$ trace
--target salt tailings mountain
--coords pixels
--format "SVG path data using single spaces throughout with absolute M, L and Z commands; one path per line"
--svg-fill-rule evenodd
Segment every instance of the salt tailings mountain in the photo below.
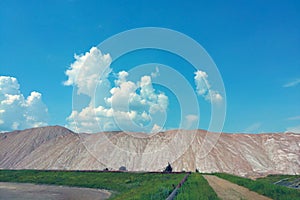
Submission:
M 288 133 L 250 134 L 224 134 L 210 133 L 203 130 L 188 131 L 186 130 L 174 130 L 158 133 L 154 135 L 148 135 L 141 133 L 107 132 L 93 134 L 75 133 L 63 127 L 55 126 L 44 127 L 3 133 L 0 134 L 0 168 L 7 169 L 50 169 L 73 170 L 102 170 L 106 168 L 116 170 L 123 166 L 130 171 L 162 171 L 170 161 L 174 171 L 195 171 L 196 169 L 201 172 L 226 172 L 243 176 L 259 176 L 269 174 L 300 174 L 300 134 Z

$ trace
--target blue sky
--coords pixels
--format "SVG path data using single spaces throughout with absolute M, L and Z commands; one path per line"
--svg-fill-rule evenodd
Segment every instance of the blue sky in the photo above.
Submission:
M 33 126 L 48 125 L 65 125 L 69 123 L 66 119 L 72 112 L 72 95 L 73 87 L 64 85 L 69 77 L 64 73 L 76 61 L 74 54 L 83 55 L 109 37 L 126 30 L 143 27 L 162 27 L 172 29 L 184 33 L 195 40 L 204 47 L 216 64 L 225 85 L 227 110 L 224 128 L 224 132 L 280 132 L 290 130 L 300 133 L 300 12 L 300 1 L 192 1 L 188 2 L 176 1 L 171 2 L 163 1 L 82 1 L 78 0 L 60 1 L 23 1 L 5 0 L 0 2 L 0 76 L 7 77 L 15 77 L 16 81 L 11 78 L 2 79 L 0 100 L 5 102 L 0 105 L 0 110 L 4 110 L 0 116 L 0 131 Z M 109 79 L 113 87 L 114 80 L 118 79 L 118 72 L 123 70 L 128 71 L 134 66 L 140 63 L 141 55 L 144 61 L 163 63 L 175 68 L 179 65 L 187 65 L 184 61 L 164 53 L 151 52 L 137 53 L 114 64 Z M 178 128 L 179 115 L 176 100 L 168 90 L 154 86 L 156 96 L 162 91 L 168 98 L 168 105 L 166 109 L 168 116 L 164 129 Z M 202 95 L 197 96 L 201 110 L 200 128 L 207 128 L 210 116 L 210 103 L 204 100 Z M 194 71 L 189 71 L 185 68 L 181 70 L 197 93 Z M 8 88 L 17 84 L 16 79 L 20 88 Z M 21 113 L 22 116 L 15 117 L 14 113 Z M 27 120 L 26 125 L 21 121 Z M 35 90 L 39 93 L 30 93 Z M 10 100 L 6 94 L 10 94 Z

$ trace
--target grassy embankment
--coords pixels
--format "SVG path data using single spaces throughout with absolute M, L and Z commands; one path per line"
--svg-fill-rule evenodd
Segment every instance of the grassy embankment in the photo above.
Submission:
M 207 181 L 201 174 L 197 173 L 192 173 L 188 178 L 186 182 L 183 185 L 178 191 L 178 193 L 175 199 L 178 200 L 187 200 L 191 199 L 200 200 L 217 200 L 219 199 L 214 191 L 209 185 Z
M 298 177 L 299 179 L 299 176 L 284 175 L 270 175 L 266 177 L 257 179 L 258 180 L 253 180 L 228 174 L 222 173 L 215 173 L 214 175 L 232 182 L 247 188 L 250 190 L 271 198 L 277 200 L 293 200 L 300 199 L 300 191 L 299 189 L 287 188 L 288 187 L 272 184 L 275 182 L 285 178 L 289 178 L 294 179 Z
M 71 186 L 105 189 L 112 191 L 112 195 L 110 199 L 165 199 L 173 190 L 173 185 L 177 185 L 186 174 L 171 174 L 149 173 L 136 173 L 96 172 L 85 172 L 63 171 L 48 171 L 26 170 L 0 170 L 0 182 L 18 182 L 25 183 L 48 184 Z
M 62 171 L 48 171 L 26 170 L 0 170 L 0 182 L 20 182 L 25 183 L 48 184 L 72 186 L 93 188 L 106 189 L 112 191 L 111 199 L 164 199 L 174 190 L 173 186 L 178 184 L 185 175 L 183 174 L 140 173 L 92 172 Z M 214 175 L 250 189 L 251 190 L 263 195 L 267 196 L 273 199 L 284 200 L 300 199 L 300 190 L 288 188 L 283 186 L 273 184 L 273 183 L 282 179 L 287 178 L 292 181 L 300 177 L 300 176 L 277 175 L 273 175 L 255 180 L 240 177 L 228 174 L 220 173 L 213 174 Z M 216 194 L 200 173 L 192 173 L 187 180 L 179 190 L 176 200 L 189 199 L 218 199 Z

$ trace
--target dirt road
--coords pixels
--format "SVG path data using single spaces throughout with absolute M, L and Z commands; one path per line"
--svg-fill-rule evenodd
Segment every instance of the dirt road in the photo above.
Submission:
M 59 186 L 41 185 L 18 183 L 10 183 L 0 182 L 0 200 L 40 200 L 80 200 L 84 199 L 91 200 L 102 200 L 107 199 L 112 194 L 108 192 L 109 191 L 94 189 Z
M 220 178 L 216 176 L 210 175 L 204 175 L 205 179 L 207 180 L 209 184 L 214 190 L 217 194 L 220 199 L 225 200 L 238 200 L 242 199 L 253 200 L 253 199 L 258 200 L 271 200 L 270 198 L 263 196 L 252 191 L 246 188 L 230 182 L 226 180 Z

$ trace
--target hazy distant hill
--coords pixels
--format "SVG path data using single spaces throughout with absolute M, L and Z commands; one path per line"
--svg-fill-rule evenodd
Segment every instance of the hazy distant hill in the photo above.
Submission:
M 178 130 L 168 131 L 149 136 L 142 133 L 106 132 L 93 134 L 75 133 L 63 127 L 55 126 L 37 128 L 0 134 L 0 168 L 17 169 L 62 169 L 85 170 L 101 170 L 106 168 L 118 170 L 120 166 L 124 166 L 131 171 L 162 171 L 169 161 L 175 171 L 194 171 L 197 169 L 202 172 L 227 172 L 244 176 L 254 176 L 268 174 L 300 174 L 300 134 L 287 133 L 265 134 L 222 134 L 215 146 L 211 145 L 217 140 L 219 135 L 215 133 L 211 133 L 201 130 L 190 131 Z

